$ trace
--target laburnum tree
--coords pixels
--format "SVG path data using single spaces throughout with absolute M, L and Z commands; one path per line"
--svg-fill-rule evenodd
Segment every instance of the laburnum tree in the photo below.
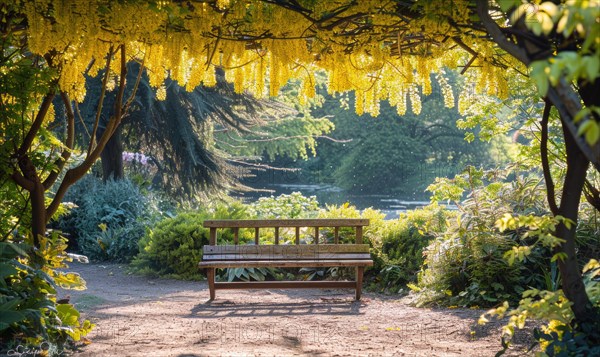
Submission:
M 542 165 L 545 173 L 550 211 L 560 221 L 554 233 L 561 241 L 555 247 L 565 296 L 571 301 L 576 323 L 596 322 L 598 317 L 586 293 L 577 259 L 575 237 L 578 209 L 590 163 L 595 171 L 600 169 L 599 77 L 600 59 L 600 5 L 594 0 L 527 2 L 519 0 L 423 1 L 362 1 L 269 0 L 151 1 L 134 0 L 117 2 L 107 0 L 69 1 L 2 1 L 2 23 L 3 55 L 11 54 L 10 66 L 2 65 L 3 77 L 15 61 L 27 61 L 34 67 L 47 70 L 44 90 L 37 90 L 20 116 L 13 116 L 15 135 L 2 143 L 4 174 L 29 193 L 32 207 L 32 232 L 35 236 L 44 234 L 45 223 L 57 209 L 68 187 L 84 174 L 118 126 L 130 103 L 124 94 L 127 61 L 138 61 L 146 71 L 151 85 L 160 91 L 167 76 L 190 91 L 200 84 L 215 85 L 215 67 L 221 67 L 237 92 L 248 91 L 259 97 L 277 94 L 282 85 L 293 77 L 303 82 L 300 98 L 305 100 L 315 94 L 314 75 L 317 68 L 327 72 L 329 92 L 355 91 L 357 113 L 378 114 L 380 101 L 386 99 L 403 114 L 410 99 L 412 111 L 419 112 L 421 96 L 431 93 L 430 73 L 445 67 L 477 72 L 476 90 L 504 98 L 508 93 L 507 77 L 529 74 L 537 85 L 540 95 L 559 112 L 567 155 L 567 169 L 562 192 L 556 193 L 546 164 Z M 102 68 L 107 79 L 116 78 L 115 109 L 107 126 L 106 135 L 88 144 L 86 160 L 77 167 L 69 169 L 53 195 L 44 197 L 74 149 L 70 130 L 60 142 L 51 142 L 50 158 L 57 149 L 64 153 L 56 157 L 52 166 L 44 166 L 38 144 L 43 136 L 54 95 L 61 95 L 70 122 L 75 121 L 71 102 L 85 99 L 85 75 L 96 75 Z M 21 97 L 4 95 L 3 102 L 20 101 Z M 548 116 L 541 119 L 544 127 Z

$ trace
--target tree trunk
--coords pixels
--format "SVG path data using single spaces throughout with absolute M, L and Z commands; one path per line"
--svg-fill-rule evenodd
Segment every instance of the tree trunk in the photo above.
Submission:
M 101 154 L 102 172 L 103 181 L 106 181 L 110 179 L 116 180 L 120 180 L 124 178 L 124 171 L 122 153 L 123 155 L 122 131 L 121 126 L 118 126 L 113 135 L 107 143 Z
M 573 304 L 572 309 L 577 323 L 597 323 L 597 313 L 592 305 L 586 292 L 576 254 L 576 228 L 578 217 L 579 206 L 589 162 L 567 129 L 563 127 L 565 141 L 567 169 L 560 205 L 558 209 L 558 214 L 575 222 L 570 228 L 563 224 L 558 225 L 556 232 L 557 237 L 563 239 L 564 243 L 557 247 L 556 252 L 566 253 L 566 258 L 557 260 L 562 280 L 562 288 L 565 295 Z
M 35 251 L 40 247 L 40 237 L 45 237 L 47 220 L 46 219 L 45 192 L 46 190 L 42 182 L 34 165 L 27 154 L 21 157 L 18 164 L 23 176 L 16 174 L 12 176 L 20 186 L 28 191 L 31 203 L 31 224 L 32 244 L 30 258 L 30 264 L 34 267 L 39 267 L 44 264 L 40 257 Z
M 46 229 L 46 217 L 45 194 L 45 190 L 43 185 L 38 178 L 34 184 L 34 190 L 30 192 L 31 203 L 32 221 L 32 226 L 33 242 L 35 247 L 39 247 L 39 236 L 44 236 Z

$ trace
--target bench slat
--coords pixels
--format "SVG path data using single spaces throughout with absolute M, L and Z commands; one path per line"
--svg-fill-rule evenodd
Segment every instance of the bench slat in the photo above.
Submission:
M 291 227 L 348 227 L 369 226 L 369 219 L 272 219 L 262 220 L 256 219 L 258 220 L 205 220 L 203 223 L 204 227 L 225 228 L 246 228 Z
M 205 256 L 213 254 L 264 254 L 269 255 L 278 254 L 285 255 L 290 254 L 314 255 L 322 253 L 367 253 L 371 250 L 368 244 L 328 244 L 310 245 L 307 244 L 303 245 L 218 245 L 203 245 L 203 253 Z
M 219 268 L 246 267 L 320 267 L 343 266 L 373 266 L 373 261 L 369 259 L 364 259 L 346 260 L 338 259 L 336 260 L 269 260 L 239 261 L 240 260 L 218 261 L 203 261 L 199 263 L 199 267 L 204 268 L 210 267 Z
M 263 254 L 222 254 L 206 255 L 203 257 L 203 261 L 234 260 L 244 261 L 249 260 L 277 260 L 281 261 L 290 260 L 337 260 L 360 259 L 371 259 L 370 254 L 366 253 L 359 254 L 351 253 L 338 254 L 322 253 L 307 255 L 297 254 L 275 254 L 271 255 Z
M 263 282 L 215 282 L 215 289 L 275 289 L 298 288 L 355 288 L 356 283 L 352 281 L 275 281 L 267 281 Z

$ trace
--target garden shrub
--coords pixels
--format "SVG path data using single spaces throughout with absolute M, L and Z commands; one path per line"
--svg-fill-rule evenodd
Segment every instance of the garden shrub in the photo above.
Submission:
M 587 203 L 582 204 L 580 209 L 577 230 L 576 242 L 578 247 L 578 260 L 583 263 L 587 262 L 591 259 L 600 257 L 600 244 L 598 244 L 598 237 L 600 237 L 600 212 L 586 202 Z
M 139 254 L 132 262 L 133 269 L 142 272 L 151 272 L 158 275 L 171 275 L 175 277 L 186 279 L 199 278 L 198 262 L 201 261 L 203 245 L 209 244 L 209 230 L 201 226 L 203 222 L 207 217 L 206 213 L 196 212 L 179 213 L 176 217 L 163 219 L 154 226 L 139 242 Z
M 528 319 L 545 322 L 543 326 L 534 329 L 534 338 L 536 342 L 532 348 L 539 344 L 541 351 L 538 356 L 600 356 L 600 346 L 595 343 L 600 337 L 600 321 L 596 321 L 586 326 L 573 325 L 574 316 L 571 307 L 571 302 L 566 298 L 561 290 L 552 291 L 533 289 L 529 289 L 522 294 L 522 298 L 517 307 L 511 310 L 507 302 L 481 316 L 479 323 L 484 324 L 489 321 L 487 317 L 494 316 L 501 318 L 510 316 L 508 323 L 504 326 L 502 339 L 504 348 L 499 354 L 507 350 L 516 329 L 524 328 Z M 583 279 L 589 298 L 597 313 L 600 314 L 600 263 L 593 258 L 583 268 Z
M 314 217 L 318 214 L 319 204 L 315 196 L 306 197 L 299 192 L 294 192 L 290 194 L 282 194 L 276 197 L 272 196 L 268 197 L 261 197 L 250 205 L 255 217 L 263 219 L 283 219 L 306 218 L 310 218 Z
M 377 210 L 370 208 L 364 209 L 362 212 L 348 203 L 339 206 L 333 205 L 326 205 L 325 209 L 320 210 L 317 218 L 327 218 L 331 219 L 338 218 L 350 218 L 354 219 L 359 218 L 370 220 L 370 224 L 363 228 L 363 243 L 368 244 L 372 247 L 379 247 L 381 244 L 381 238 L 385 228 L 385 214 Z M 355 229 L 350 227 L 346 227 L 339 230 L 339 235 L 340 243 L 355 243 Z M 334 238 L 334 229 L 325 228 L 321 231 L 327 243 L 333 243 Z
M 377 210 L 370 208 L 361 211 L 348 204 L 337 206 L 328 206 L 319 212 L 319 218 L 362 218 L 371 220 L 369 226 L 364 227 L 363 234 L 363 242 L 371 246 L 371 255 L 374 261 L 374 267 L 367 269 L 367 278 L 372 279 L 372 284 L 368 287 L 380 291 L 390 291 L 397 292 L 406 286 L 408 282 L 414 281 L 423 261 L 423 248 L 427 246 L 434 233 L 438 233 L 444 230 L 446 226 L 446 219 L 454 214 L 435 204 L 422 209 L 410 211 L 401 214 L 398 220 L 385 220 L 385 214 Z M 328 268 L 325 275 L 322 269 L 303 269 L 309 279 L 328 276 L 332 278 L 353 278 L 354 271 L 350 268 L 336 268 Z M 344 228 L 339 231 L 341 243 L 355 243 L 355 232 L 353 228 Z M 323 234 L 327 243 L 333 243 L 333 229 L 322 229 Z
M 448 229 L 437 236 L 425 250 L 425 260 L 416 285 L 411 285 L 412 289 L 418 292 L 418 304 L 437 302 L 450 305 L 477 306 L 492 306 L 504 300 L 516 302 L 523 291 L 528 287 L 543 288 L 547 287 L 551 255 L 549 249 L 544 247 L 535 247 L 527 259 L 510 264 L 505 257 L 506 253 L 528 243 L 522 230 L 508 230 L 500 232 L 495 223 L 506 214 L 522 214 L 542 217 L 545 213 L 545 197 L 538 178 L 518 176 L 511 180 L 506 180 L 507 172 L 496 170 L 486 172 L 469 167 L 461 174 L 452 179 L 438 179 L 428 189 L 433 192 L 432 201 L 454 201 L 458 208 L 457 219 L 450 220 Z M 461 200 L 464 192 L 468 192 L 468 198 Z
M 423 263 L 423 251 L 429 244 L 436 234 L 440 233 L 446 229 L 448 218 L 454 215 L 454 213 L 437 204 L 433 204 L 424 208 L 412 210 L 401 214 L 397 220 L 388 221 L 383 233 L 381 246 L 379 250 L 375 247 L 374 251 L 377 255 L 376 264 L 376 269 L 381 271 L 376 281 L 379 289 L 384 291 L 388 290 L 396 292 L 407 284 L 415 281 Z
M 198 263 L 202 260 L 202 246 L 209 244 L 209 229 L 202 227 L 205 219 L 248 219 L 247 206 L 234 202 L 226 205 L 221 203 L 211 210 L 203 210 L 181 213 L 174 217 L 163 219 L 150 229 L 144 237 L 139 242 L 139 253 L 132 263 L 133 270 L 138 272 L 175 278 L 196 280 L 201 278 L 201 272 L 198 268 Z M 233 244 L 233 233 L 229 230 L 220 230 L 218 236 L 218 244 Z M 240 234 L 240 244 L 244 244 L 254 237 L 249 234 Z
M 235 268 L 228 268 L 223 270 L 223 274 L 220 274 L 220 278 L 229 282 L 236 280 L 247 281 L 253 280 L 258 281 L 263 281 L 267 279 L 267 277 L 276 277 L 278 273 L 276 268 L 264 267 L 239 267 Z
M 91 331 L 94 326 L 88 320 L 80 321 L 80 315 L 73 305 L 57 303 L 56 286 L 80 290 L 85 288 L 85 283 L 77 274 L 59 271 L 55 269 L 66 267 L 65 263 L 68 259 L 65 253 L 66 239 L 55 232 L 46 237 L 40 237 L 39 249 L 33 251 L 30 247 L 31 240 L 10 239 L 0 243 L 0 355 L 21 355 L 24 350 L 35 351 L 31 354 L 51 356 L 62 355 L 64 348 L 80 339 Z
M 137 186 L 127 179 L 102 183 L 98 178 L 89 175 L 74 185 L 73 190 L 66 199 L 71 200 L 77 205 L 68 215 L 60 220 L 58 224 L 59 228 L 70 235 L 72 240 L 76 240 L 79 251 L 93 260 L 130 261 L 138 252 L 138 241 L 145 233 L 145 228 L 158 216 L 159 212 L 154 201 L 150 197 L 141 193 Z

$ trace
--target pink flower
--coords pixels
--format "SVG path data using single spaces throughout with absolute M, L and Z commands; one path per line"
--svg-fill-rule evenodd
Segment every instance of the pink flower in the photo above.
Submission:
M 134 162 L 138 162 L 142 164 L 143 165 L 147 165 L 150 158 L 142 153 L 138 153 L 124 152 L 123 151 L 122 156 L 124 162 L 129 162 L 133 163 Z

